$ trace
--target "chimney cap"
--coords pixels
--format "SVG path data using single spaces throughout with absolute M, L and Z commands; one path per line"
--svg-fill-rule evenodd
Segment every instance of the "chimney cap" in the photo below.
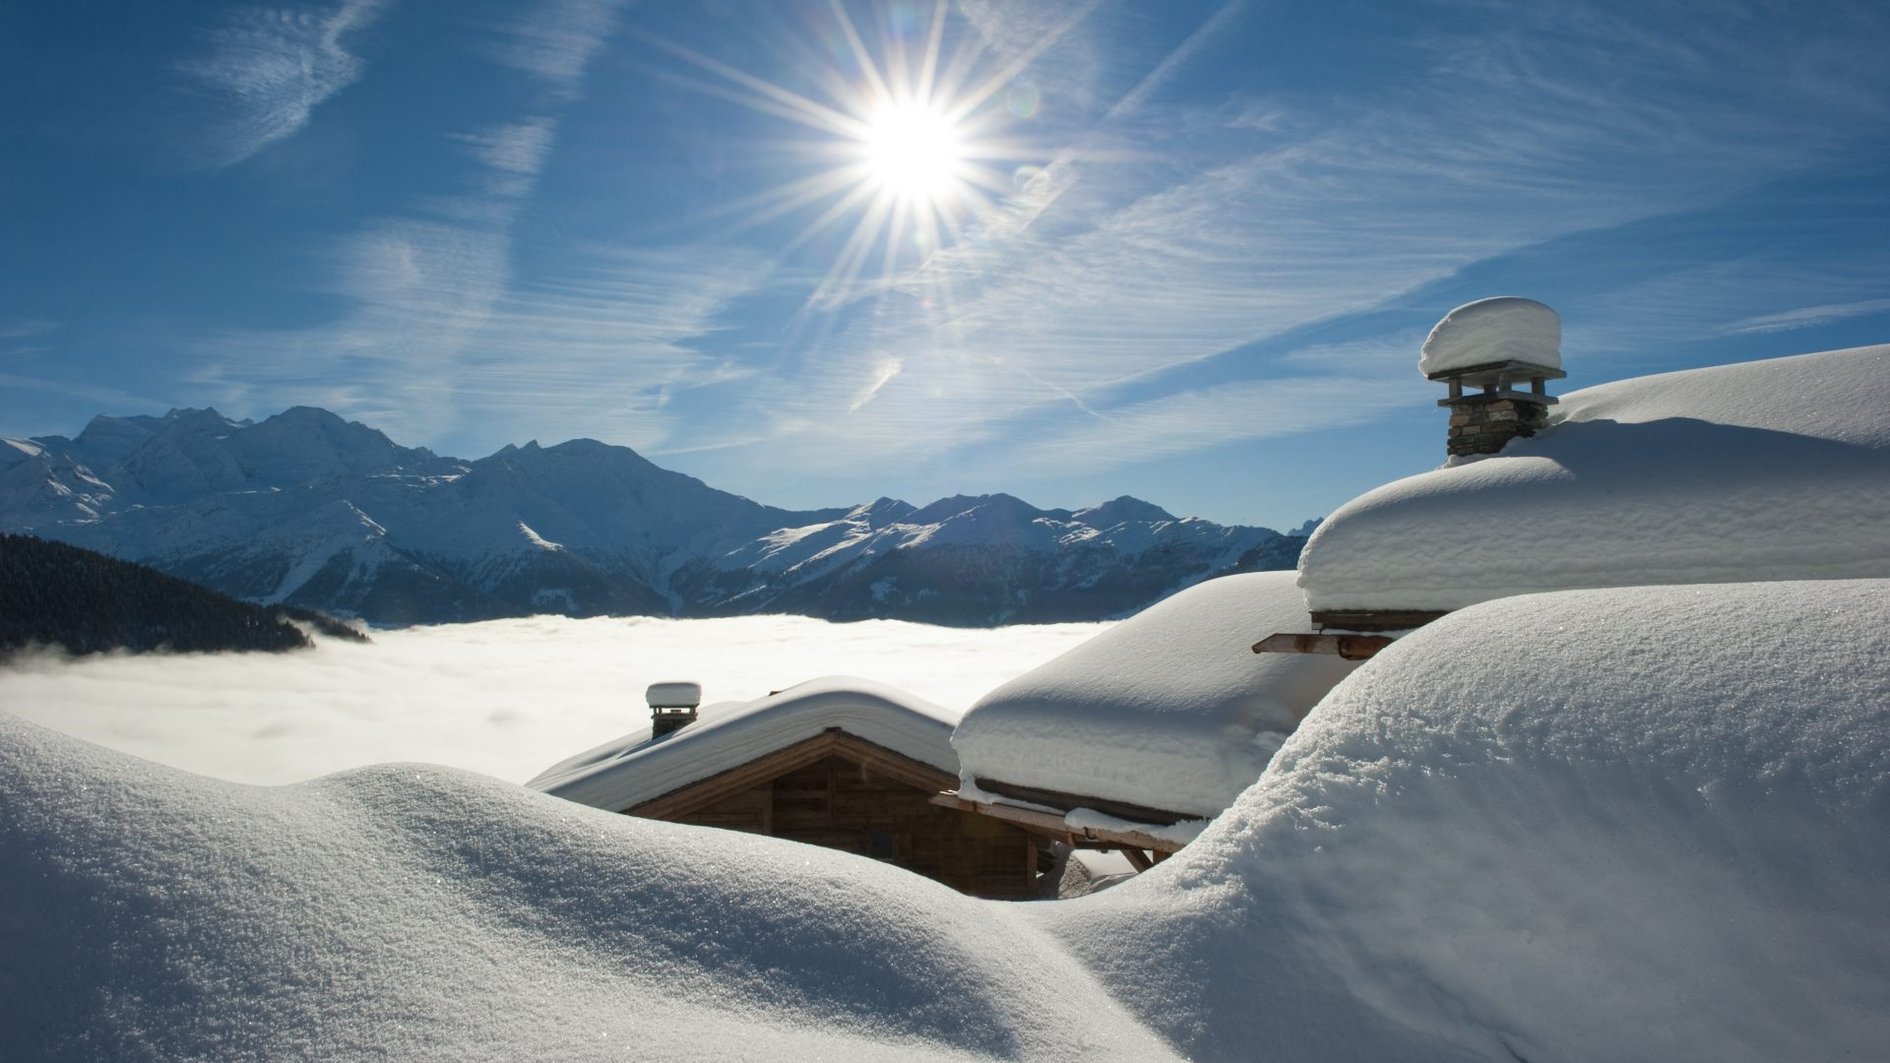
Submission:
M 1434 326 L 1424 342 L 1420 357 L 1420 372 L 1432 379 L 1503 365 L 1518 363 L 1543 370 L 1560 371 L 1561 318 L 1551 307 L 1534 300 L 1511 296 L 1480 299 L 1455 308 Z
M 646 700 L 649 707 L 653 709 L 673 708 L 678 709 L 693 709 L 700 705 L 701 699 L 701 688 L 699 683 L 684 681 L 666 681 L 651 684 L 647 689 Z

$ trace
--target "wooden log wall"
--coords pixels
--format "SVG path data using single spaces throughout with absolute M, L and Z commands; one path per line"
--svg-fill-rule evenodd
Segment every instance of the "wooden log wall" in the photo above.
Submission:
M 1026 831 L 995 819 L 931 804 L 932 794 L 837 753 L 675 818 L 679 822 L 766 834 L 884 860 L 966 893 L 987 898 L 1024 899 L 1034 895 L 1038 845 Z

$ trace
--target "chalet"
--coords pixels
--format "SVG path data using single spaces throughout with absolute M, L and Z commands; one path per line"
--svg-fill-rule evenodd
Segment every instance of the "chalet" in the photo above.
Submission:
M 1260 777 L 1275 750 L 1326 692 L 1358 666 L 1337 656 L 1257 656 L 1248 651 L 1253 628 L 1277 629 L 1304 621 L 1305 605 L 1291 572 L 1259 572 L 1220 577 L 1185 589 L 987 694 L 967 711 L 951 737 L 961 765 L 957 789 L 938 801 L 1022 826 L 1077 848 L 1116 849 L 1141 868 L 1184 846 Z
M 1890 577 L 1890 346 L 1882 345 L 1691 369 L 1612 382 L 1551 398 L 1544 383 L 1562 377 L 1559 318 L 1541 303 L 1505 297 L 1459 306 L 1434 327 L 1420 357 L 1420 370 L 1450 390 L 1439 403 L 1451 411 L 1446 465 L 1367 491 L 1327 517 L 1302 551 L 1298 581 L 1307 609 L 1295 624 L 1253 629 L 1256 653 L 1323 653 L 1363 658 L 1389 642 L 1392 634 L 1481 602 L 1538 592 L 1683 583 L 1689 584 Z
M 1037 894 L 1045 841 L 1027 827 L 932 803 L 933 796 L 957 785 L 957 761 L 950 743 L 954 713 L 867 679 L 827 679 L 808 682 L 755 701 L 698 708 L 700 690 L 694 683 L 660 683 L 650 687 L 651 726 L 560 763 L 531 781 L 531 786 L 583 804 L 639 817 L 769 835 L 880 859 L 977 897 L 1024 900 Z

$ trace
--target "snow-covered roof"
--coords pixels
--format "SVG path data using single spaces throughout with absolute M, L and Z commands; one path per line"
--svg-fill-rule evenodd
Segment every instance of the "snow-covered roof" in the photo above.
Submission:
M 957 713 L 882 683 L 851 677 L 829 677 L 809 681 L 755 701 L 714 704 L 700 708 L 697 721 L 662 738 L 652 739 L 649 725 L 551 767 L 526 785 L 585 805 L 621 811 L 835 728 L 949 773 L 957 773 L 957 761 L 949 740 Z
M 1419 371 L 1429 375 L 1508 361 L 1519 361 L 1550 369 L 1561 369 L 1561 327 L 1559 315 L 1549 306 L 1530 299 L 1506 296 L 1479 300 L 1452 309 L 1431 331 L 1422 346 Z
M 951 738 L 968 788 L 978 778 L 1211 817 L 1257 778 L 1283 737 L 1327 690 L 1357 666 L 1335 657 L 1252 653 L 1250 646 L 1265 635 L 1305 627 L 1305 606 L 1289 571 L 1230 575 L 1186 589 L 989 693 L 968 711 Z
M 1506 595 L 1556 589 L 1646 584 L 1890 576 L 1890 344 L 1671 373 L 1604 384 L 1565 395 L 1549 426 L 1532 438 L 1513 440 L 1501 453 L 1406 478 L 1361 495 L 1334 512 L 1313 535 L 1300 559 L 1300 584 L 1312 610 L 1390 609 L 1447 610 Z

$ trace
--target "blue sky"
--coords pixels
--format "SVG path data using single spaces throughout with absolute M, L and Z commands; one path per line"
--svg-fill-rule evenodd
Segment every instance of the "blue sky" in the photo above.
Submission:
M 1378 483 L 1440 462 L 1445 425 L 1415 361 L 1425 330 L 1455 304 L 1494 294 L 1529 295 L 1562 312 L 1568 388 L 1651 372 L 1890 340 L 1890 15 L 1882 3 L 1621 3 L 908 2 L 346 0 L 281 6 L 31 0 L 0 13 L 0 434 L 74 433 L 92 416 L 210 405 L 241 418 L 312 403 L 383 429 L 398 442 L 476 458 L 514 441 L 598 437 L 762 502 L 798 507 L 1003 490 L 1047 506 L 1083 506 L 1124 492 L 1219 521 L 1295 525 Z M 920 164 L 947 172 L 916 193 L 872 166 L 883 98 L 927 91 L 957 148 Z

